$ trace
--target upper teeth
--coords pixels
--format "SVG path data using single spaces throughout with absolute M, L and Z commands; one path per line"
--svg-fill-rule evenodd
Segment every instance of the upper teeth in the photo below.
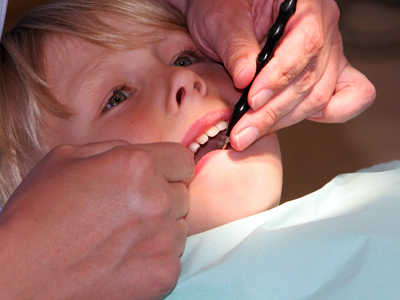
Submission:
M 200 145 L 204 144 L 208 141 L 209 137 L 213 137 L 215 136 L 221 131 L 225 130 L 227 127 L 227 122 L 225 121 L 221 121 L 216 124 L 210 128 L 203 134 L 198 137 L 195 142 L 193 142 L 189 145 L 189 149 L 194 153 L 196 153 L 200 147 Z

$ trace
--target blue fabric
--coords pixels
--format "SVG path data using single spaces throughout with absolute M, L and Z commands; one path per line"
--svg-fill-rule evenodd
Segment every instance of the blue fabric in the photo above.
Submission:
M 383 164 L 351 174 L 340 175 L 318 191 L 270 210 L 188 238 L 186 250 L 182 257 L 182 272 L 176 288 L 166 299 L 285 299 L 341 299 L 374 299 L 400 299 L 400 161 L 395 161 L 387 164 Z
M 4 22 L 6 13 L 7 5 L 8 1 L 6 0 L 0 0 L 0 33 L 2 33 L 3 29 Z

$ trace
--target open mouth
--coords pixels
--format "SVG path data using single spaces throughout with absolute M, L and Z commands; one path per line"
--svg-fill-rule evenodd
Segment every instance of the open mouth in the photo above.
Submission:
M 224 139 L 227 126 L 227 121 L 219 121 L 218 123 L 210 127 L 206 132 L 202 134 L 198 137 L 189 145 L 189 149 L 195 154 L 195 164 L 204 156 L 212 151 L 221 149 L 223 145 L 223 139 Z

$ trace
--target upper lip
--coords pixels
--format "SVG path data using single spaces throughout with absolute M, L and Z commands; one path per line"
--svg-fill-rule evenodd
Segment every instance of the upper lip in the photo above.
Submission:
M 229 120 L 232 114 L 231 110 L 227 109 L 222 109 L 218 110 L 212 111 L 205 114 L 199 118 L 193 123 L 185 134 L 181 142 L 186 148 L 198 137 L 202 134 L 206 132 L 209 128 L 217 123 L 222 120 L 227 121 Z

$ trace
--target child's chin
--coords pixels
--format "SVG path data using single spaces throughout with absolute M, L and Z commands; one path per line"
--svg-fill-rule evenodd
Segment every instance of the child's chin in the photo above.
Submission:
M 190 206 L 187 220 L 189 224 L 189 228 L 191 233 L 202 231 L 254 214 L 273 207 L 278 204 L 281 191 L 282 177 L 281 162 L 278 141 L 274 134 L 261 139 L 245 151 L 239 152 L 232 150 L 217 151 L 208 157 L 189 186 Z M 191 224 L 194 230 L 190 229 Z

